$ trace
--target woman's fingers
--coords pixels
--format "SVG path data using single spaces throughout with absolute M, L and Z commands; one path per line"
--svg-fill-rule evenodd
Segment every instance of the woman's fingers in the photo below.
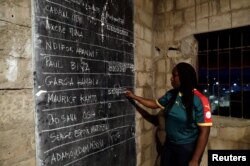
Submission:
M 132 95 L 134 94 L 130 91 L 129 90 L 125 91 L 125 96 L 130 97 L 134 96 Z

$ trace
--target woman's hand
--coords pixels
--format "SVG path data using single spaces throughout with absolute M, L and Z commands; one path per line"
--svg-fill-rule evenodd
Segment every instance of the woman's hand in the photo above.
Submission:
M 157 104 L 155 100 L 149 99 L 148 99 L 135 95 L 132 91 L 128 90 L 126 91 L 124 92 L 126 93 L 124 93 L 126 97 L 130 98 L 137 101 L 138 102 L 143 105 L 149 108 L 153 109 L 160 108 Z
M 130 98 L 134 98 L 134 96 L 135 96 L 133 92 L 129 90 L 128 90 L 126 91 L 125 92 L 125 96 Z

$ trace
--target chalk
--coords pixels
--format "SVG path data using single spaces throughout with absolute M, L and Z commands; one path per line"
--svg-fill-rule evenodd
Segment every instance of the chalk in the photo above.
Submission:
M 36 96 L 39 96 L 44 93 L 46 93 L 48 92 L 44 90 L 40 90 L 40 91 L 36 93 Z

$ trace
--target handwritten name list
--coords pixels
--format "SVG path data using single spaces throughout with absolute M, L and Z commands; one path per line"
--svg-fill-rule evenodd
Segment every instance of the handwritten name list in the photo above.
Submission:
M 35 0 L 33 4 L 33 25 L 34 59 L 34 86 L 36 106 L 36 133 L 37 155 L 37 165 L 58 165 L 62 166 L 75 165 L 131 166 L 135 165 L 135 114 L 134 110 L 124 95 L 124 91 L 128 88 L 132 89 L 134 86 L 134 63 L 133 22 L 133 2 L 130 0 L 100 0 L 96 1 L 82 0 Z M 126 160 L 128 157 L 130 161 Z

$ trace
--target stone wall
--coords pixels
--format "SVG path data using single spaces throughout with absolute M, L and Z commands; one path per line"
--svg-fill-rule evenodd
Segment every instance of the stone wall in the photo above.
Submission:
M 35 160 L 34 117 L 33 87 L 32 74 L 32 60 L 31 37 L 31 0 L 2 0 L 0 3 L 0 59 L 0 166 L 35 166 Z
M 136 73 L 136 94 L 150 98 L 156 98 L 164 94 L 167 89 L 171 88 L 170 84 L 171 70 L 174 65 L 181 61 L 187 61 L 196 67 L 197 44 L 193 36 L 193 34 L 241 26 L 250 24 L 250 0 L 134 0 L 135 59 Z M 35 166 L 34 111 L 32 69 L 31 17 L 31 0 L 2 0 L 0 3 L 0 34 L 1 38 L 0 43 L 0 166 Z M 242 122 L 238 119 L 214 117 L 214 125 L 212 129 L 209 143 L 207 148 L 210 149 L 218 148 L 223 149 L 238 149 L 249 148 L 250 132 L 249 126 L 250 122 L 246 120 Z M 155 129 L 151 124 L 146 121 L 137 112 L 136 119 L 137 166 L 151 166 L 155 163 L 156 154 L 155 143 L 154 139 Z M 148 110 L 150 113 L 157 114 L 157 110 Z M 203 165 L 206 166 L 206 153 L 204 156 Z
M 134 11 L 134 21 L 135 53 L 135 59 L 136 83 L 135 81 L 136 89 L 136 94 L 142 96 L 148 97 L 150 98 L 154 96 L 154 71 L 155 65 L 153 61 L 154 55 L 153 50 L 154 52 L 153 33 L 153 11 L 154 7 L 153 0 L 135 0 L 134 3 L 135 6 Z M 137 164 L 139 166 L 152 166 L 154 162 L 156 154 L 154 140 L 154 127 L 149 123 L 145 120 L 142 117 L 139 113 L 136 113 L 136 126 Z M 151 112 L 153 110 L 148 110 Z

